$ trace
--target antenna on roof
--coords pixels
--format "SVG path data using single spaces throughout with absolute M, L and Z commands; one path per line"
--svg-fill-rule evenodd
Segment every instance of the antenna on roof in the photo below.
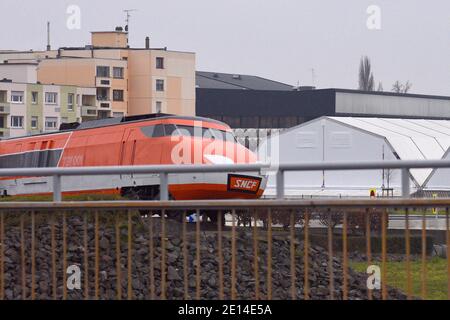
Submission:
M 50 23 L 48 20 L 47 25 L 47 45 L 46 50 L 49 51 L 51 50 L 50 39 Z
M 313 68 L 311 68 L 312 85 L 314 88 L 315 86 L 315 79 L 316 81 L 315 69 Z
M 129 39 L 129 24 L 131 16 L 130 12 L 133 12 L 138 10 L 136 9 L 124 9 L 126 10 L 122 10 L 126 13 L 126 19 L 125 32 L 127 32 L 128 33 L 127 42 L 128 44 Z
M 122 10 L 126 13 L 126 21 L 125 19 L 126 23 L 125 30 L 127 32 L 129 32 L 129 24 L 131 16 L 130 12 L 133 12 L 138 10 L 136 9 L 124 9 L 126 10 Z

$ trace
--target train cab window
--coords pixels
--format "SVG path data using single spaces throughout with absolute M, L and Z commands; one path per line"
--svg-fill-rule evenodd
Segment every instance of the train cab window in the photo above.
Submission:
M 235 136 L 230 132 L 225 132 L 225 138 L 227 142 L 231 142 L 235 143 L 237 142 Z
M 190 126 L 182 125 L 177 125 L 178 130 L 180 134 L 184 136 L 201 137 L 206 137 L 207 134 L 208 136 L 209 130 L 208 128 Z
M 173 136 L 171 135 L 179 136 L 196 137 L 200 137 L 204 139 L 212 139 L 221 141 L 236 142 L 234 135 L 230 132 L 220 130 L 211 128 L 198 127 L 183 125 L 178 125 L 170 124 L 162 125 L 160 124 L 158 125 L 142 127 L 141 131 L 145 136 L 149 137 L 153 137 Z
M 177 129 L 177 127 L 173 124 L 166 124 L 168 125 L 164 125 L 165 135 L 166 136 L 178 135 L 180 134 Z

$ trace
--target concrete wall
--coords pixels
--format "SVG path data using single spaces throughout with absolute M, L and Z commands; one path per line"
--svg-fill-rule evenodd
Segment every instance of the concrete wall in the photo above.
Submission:
M 96 47 L 108 47 L 123 48 L 127 47 L 128 43 L 128 34 L 125 32 L 92 32 L 91 41 L 93 46 Z
M 82 59 L 74 58 L 76 59 L 65 58 L 63 59 L 49 59 L 41 61 L 37 69 L 37 78 L 41 83 L 48 84 L 52 84 L 73 85 L 80 86 L 95 87 L 96 63 L 95 59 Z
M 5 78 L 14 81 L 12 82 L 35 83 L 37 80 L 36 70 L 37 68 L 37 64 L 13 64 L 7 63 L 9 64 L 0 64 L 0 80 Z

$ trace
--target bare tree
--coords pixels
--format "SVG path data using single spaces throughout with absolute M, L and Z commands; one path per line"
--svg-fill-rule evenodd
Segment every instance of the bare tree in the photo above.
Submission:
M 412 84 L 408 81 L 404 84 L 397 80 L 393 85 L 392 88 L 392 92 L 399 93 L 408 93 L 412 86 Z
M 384 182 L 385 180 L 387 184 L 386 186 L 389 190 L 390 186 L 390 184 L 392 180 L 395 176 L 395 171 L 392 169 L 384 169 L 383 172 L 383 188 L 384 186 Z
M 359 76 L 359 90 L 368 91 L 374 91 L 374 79 L 373 74 L 371 70 L 371 64 L 370 60 L 367 56 L 363 56 L 360 61 Z
M 383 86 L 381 80 L 378 84 L 378 86 L 377 91 L 381 92 L 385 91 L 383 89 Z
M 404 86 L 403 89 L 403 93 L 408 93 L 412 86 L 412 84 L 408 81 L 407 81 Z
M 399 93 L 401 93 L 403 89 L 403 85 L 397 80 L 393 85 L 392 88 L 392 92 Z

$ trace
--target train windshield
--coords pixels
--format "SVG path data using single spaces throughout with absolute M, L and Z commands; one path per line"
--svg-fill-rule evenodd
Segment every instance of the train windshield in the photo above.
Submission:
M 183 125 L 166 124 L 164 125 L 160 124 L 158 125 L 142 127 L 141 132 L 148 137 L 152 137 L 173 136 L 182 136 L 201 137 L 205 139 L 212 139 L 221 141 L 236 142 L 235 136 L 230 132 L 220 130 L 211 128 L 189 126 Z

